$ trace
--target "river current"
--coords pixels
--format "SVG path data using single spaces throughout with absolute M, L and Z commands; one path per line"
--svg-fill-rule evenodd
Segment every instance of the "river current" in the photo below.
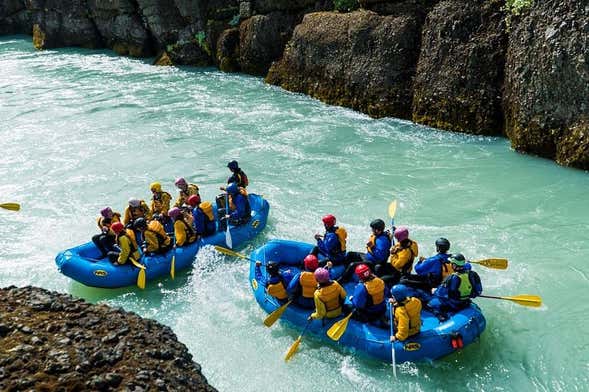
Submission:
M 0 285 L 34 285 L 121 307 L 169 325 L 187 346 L 210 383 L 222 391 L 381 391 L 495 390 L 502 391 L 588 391 L 589 379 L 589 296 L 589 174 L 561 167 L 552 162 L 514 152 L 506 139 L 443 132 L 393 119 L 376 119 L 266 85 L 261 79 L 238 74 L 226 74 L 210 68 L 172 68 L 151 66 L 149 62 L 115 56 L 112 52 L 77 49 L 34 51 L 28 37 L 3 37 L 0 42 L 0 202 L 21 202 L 21 212 L 0 211 Z M 53 259 L 60 250 L 88 241 L 96 231 L 95 217 L 105 204 L 121 211 L 130 195 L 149 199 L 149 183 L 158 179 L 174 195 L 173 178 L 183 176 L 199 185 L 204 200 L 212 200 L 229 174 L 225 163 L 236 158 L 249 176 L 251 192 L 263 194 L 271 206 L 269 223 L 262 235 L 239 251 L 246 253 L 275 237 L 311 242 L 322 226 L 320 216 L 332 212 L 349 232 L 349 248 L 361 251 L 369 235 L 369 221 L 380 216 L 388 222 L 387 207 L 392 199 L 400 201 L 395 223 L 408 225 L 422 255 L 433 254 L 435 238 L 445 235 L 452 243 L 451 251 L 464 253 L 470 260 L 501 256 L 510 260 L 507 272 L 476 267 L 487 295 L 538 294 L 545 300 L 541 309 L 527 308 L 503 300 L 477 299 L 489 323 L 480 340 L 462 351 L 433 363 L 404 364 L 394 379 L 391 366 L 355 356 L 309 337 L 303 339 L 298 355 L 287 365 L 282 357 L 300 331 L 278 323 L 270 330 L 261 323 L 265 316 L 254 300 L 248 282 L 248 266 L 245 261 L 223 257 L 210 250 L 200 252 L 192 270 L 175 279 L 149 283 L 147 289 L 97 290 L 73 282 L 58 272 Z

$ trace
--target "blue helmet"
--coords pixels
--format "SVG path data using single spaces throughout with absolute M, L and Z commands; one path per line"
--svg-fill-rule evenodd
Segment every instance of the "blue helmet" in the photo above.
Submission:
M 230 183 L 226 188 L 226 190 L 228 193 L 235 194 L 239 192 L 239 190 L 237 184 L 238 183 Z
M 234 170 L 238 169 L 238 162 L 236 160 L 232 160 L 234 161 L 229 162 L 227 166 L 230 170 Z
M 394 297 L 395 301 L 400 303 L 404 301 L 407 297 L 407 291 L 405 286 L 401 284 L 399 284 L 392 287 L 391 292 L 392 297 Z

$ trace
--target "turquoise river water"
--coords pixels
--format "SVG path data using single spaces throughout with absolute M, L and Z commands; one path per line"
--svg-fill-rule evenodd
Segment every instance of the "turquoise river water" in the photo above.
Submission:
M 587 267 L 589 252 L 589 174 L 561 167 L 552 162 L 515 153 L 504 138 L 478 137 L 439 131 L 392 119 L 376 120 L 347 109 L 335 107 L 264 84 L 261 79 L 209 69 L 155 67 L 144 61 L 118 57 L 111 52 L 74 49 L 34 51 L 28 37 L 4 37 L 0 42 L 0 202 L 21 202 L 19 214 L 0 209 L 0 285 L 35 285 L 118 306 L 169 325 L 190 350 L 210 382 L 221 391 L 374 391 L 379 390 L 436 391 L 440 390 L 557 391 L 589 390 L 589 273 Z M 492 299 L 477 299 L 489 323 L 479 342 L 437 362 L 402 365 L 395 380 L 391 366 L 358 357 L 306 337 L 294 359 L 286 365 L 282 356 L 300 332 L 279 323 L 269 330 L 261 324 L 265 315 L 253 299 L 248 282 L 248 266 L 244 261 L 223 257 L 208 249 L 199 254 L 192 270 L 176 279 L 150 283 L 146 289 L 100 290 L 81 286 L 58 273 L 53 259 L 60 250 L 87 241 L 95 232 L 95 217 L 105 204 L 121 210 L 129 196 L 149 197 L 148 183 L 159 179 L 173 193 L 173 178 L 183 175 L 200 185 L 203 198 L 212 200 L 229 173 L 225 166 L 229 159 L 237 159 L 250 177 L 250 190 L 265 195 L 272 207 L 266 232 L 240 251 L 247 252 L 275 237 L 309 241 L 321 227 L 320 216 L 333 212 L 349 231 L 349 248 L 361 250 L 369 235 L 368 222 L 377 217 L 386 218 L 388 204 L 394 197 L 400 201 L 396 223 L 408 225 L 424 256 L 433 252 L 435 238 L 444 235 L 451 239 L 453 251 L 463 251 L 469 258 L 506 257 L 511 263 L 507 272 L 477 268 L 488 295 L 538 294 L 545 302 L 539 310 Z

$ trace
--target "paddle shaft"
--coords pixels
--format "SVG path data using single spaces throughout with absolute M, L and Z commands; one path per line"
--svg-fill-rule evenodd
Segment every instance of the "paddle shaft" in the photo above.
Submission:
M 228 192 L 226 192 L 225 195 L 225 200 L 226 230 L 226 243 L 229 248 L 232 248 L 232 240 L 229 225 L 229 221 L 228 217 L 230 212 L 229 203 Z
M 391 342 L 391 348 L 392 362 L 394 377 L 397 378 L 396 369 L 396 355 L 394 346 L 394 342 L 395 341 Z M 394 315 L 393 317 L 394 308 L 393 304 L 390 304 L 390 317 L 391 337 L 395 336 L 394 335 Z

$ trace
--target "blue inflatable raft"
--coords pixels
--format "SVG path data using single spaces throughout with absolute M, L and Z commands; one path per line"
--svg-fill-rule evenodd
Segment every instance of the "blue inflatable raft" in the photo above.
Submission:
M 112 264 L 107 258 L 97 259 L 101 254 L 92 242 L 84 244 L 61 252 L 56 256 L 56 263 L 59 271 L 65 275 L 87 286 L 103 288 L 117 288 L 136 285 L 138 269 L 130 264 L 119 266 Z M 229 226 L 233 245 L 237 247 L 259 234 L 266 226 L 269 210 L 269 204 L 262 196 L 250 193 L 249 198 L 251 209 L 251 219 L 245 224 L 238 226 Z M 226 232 L 222 231 L 200 239 L 192 244 L 175 249 L 175 270 L 180 271 L 191 266 L 199 249 L 206 245 L 215 245 L 228 246 L 225 242 Z M 167 254 L 156 256 L 142 257 L 140 261 L 146 268 L 146 281 L 152 281 L 158 278 L 169 275 L 171 261 L 174 250 L 170 250 Z
M 476 340 L 485 329 L 486 321 L 479 308 L 473 303 L 469 307 L 449 316 L 448 320 L 442 322 L 428 311 L 422 311 L 422 327 L 420 333 L 402 342 L 396 341 L 394 347 L 397 363 L 433 360 L 450 354 Z M 345 332 L 338 342 L 331 340 L 326 334 L 327 330 L 344 316 L 332 320 L 326 319 L 324 324 L 320 319 L 312 321 L 307 331 L 323 341 L 340 346 L 362 355 L 390 363 L 392 359 L 390 336 L 390 330 L 351 319 Z M 255 261 L 260 261 L 264 265 L 269 261 L 279 262 L 281 271 L 290 271 L 293 275 L 297 273 L 302 260 L 311 250 L 314 245 L 286 240 L 273 240 L 251 253 L 250 282 L 257 302 L 269 314 L 280 306 L 277 300 L 266 293 L 262 283 L 256 281 Z M 300 331 L 304 328 L 313 309 L 304 309 L 291 303 L 280 319 L 289 323 Z M 355 282 L 343 284 L 349 296 L 353 293 Z M 265 268 L 261 268 L 262 279 L 267 279 Z

